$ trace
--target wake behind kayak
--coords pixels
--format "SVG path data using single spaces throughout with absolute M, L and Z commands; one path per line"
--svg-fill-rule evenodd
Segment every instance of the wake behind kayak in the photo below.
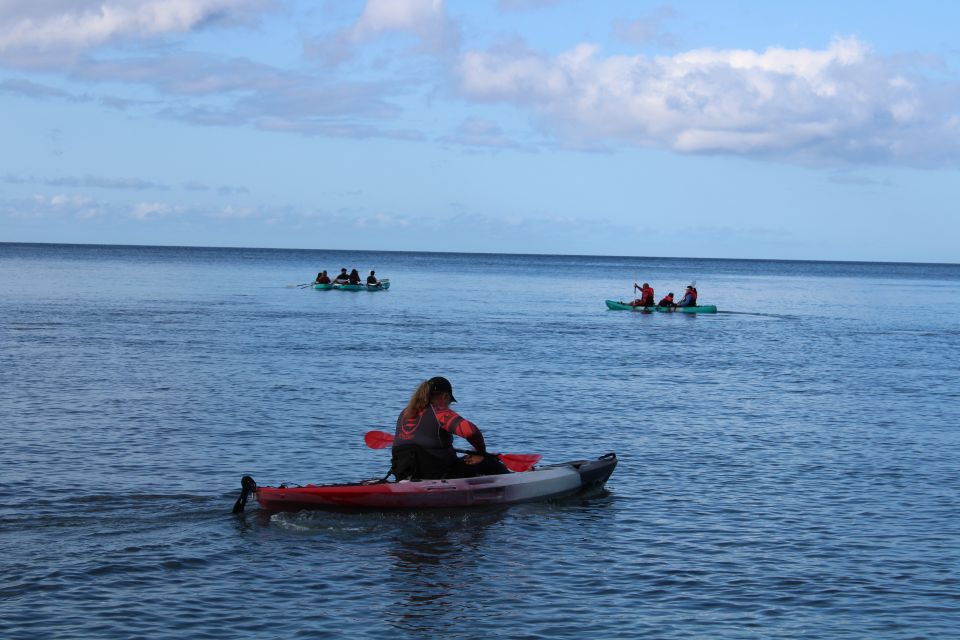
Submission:
M 401 481 L 369 480 L 355 483 L 293 487 L 259 487 L 250 476 L 243 476 L 241 495 L 234 507 L 234 513 L 242 512 L 248 495 L 254 494 L 262 510 L 273 512 L 293 512 L 308 509 L 416 509 L 457 508 L 486 505 L 502 505 L 563 497 L 603 486 L 616 467 L 617 457 L 613 452 L 592 460 L 579 460 L 559 464 L 539 466 L 530 471 L 456 479 Z

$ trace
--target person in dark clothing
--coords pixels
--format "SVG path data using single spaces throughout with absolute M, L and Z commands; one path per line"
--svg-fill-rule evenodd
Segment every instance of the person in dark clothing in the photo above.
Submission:
M 360 284 L 361 280 L 358 271 L 355 269 L 353 269 L 348 276 L 348 280 L 350 284 Z
M 319 273 L 315 281 L 316 284 L 330 284 L 331 281 L 325 270 Z
M 659 307 L 664 307 L 671 308 L 675 306 L 674 299 L 674 293 L 670 292 L 656 304 Z
M 334 283 L 339 284 L 345 284 L 349 282 L 349 275 L 347 272 L 346 268 L 342 268 L 340 274 L 338 274 L 334 280 Z
M 375 286 L 379 284 L 379 280 L 375 277 L 375 271 L 371 270 L 369 275 L 366 280 L 366 284 Z
M 496 456 L 487 454 L 483 435 L 477 426 L 462 417 L 450 408 L 449 404 L 456 401 L 449 381 L 442 377 L 434 377 L 419 384 L 403 411 L 398 416 L 392 452 L 392 471 L 398 480 L 409 480 L 457 478 L 509 473 Z M 459 458 L 453 447 L 453 435 L 465 438 L 473 447 L 476 453 Z

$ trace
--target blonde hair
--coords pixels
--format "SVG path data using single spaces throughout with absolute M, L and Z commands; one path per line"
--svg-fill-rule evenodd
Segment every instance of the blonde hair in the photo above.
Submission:
M 429 380 L 425 380 L 420 383 L 411 396 L 409 401 L 403 412 L 404 419 L 409 419 L 415 417 L 429 405 L 430 401 L 430 384 Z

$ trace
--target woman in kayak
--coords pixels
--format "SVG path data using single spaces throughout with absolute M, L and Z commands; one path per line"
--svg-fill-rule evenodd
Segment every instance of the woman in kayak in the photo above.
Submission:
M 348 279 L 350 284 L 360 284 L 361 280 L 358 271 L 354 269 L 349 273 Z
M 689 285 L 686 289 L 684 296 L 680 303 L 677 304 L 678 307 L 697 306 L 697 290 L 693 285 Z
M 463 418 L 448 406 L 455 401 L 450 383 L 446 378 L 438 376 L 420 383 L 397 420 L 392 455 L 392 471 L 398 480 L 456 478 L 509 473 L 495 456 L 487 455 L 483 435 L 476 425 Z M 453 434 L 467 439 L 477 453 L 460 459 L 453 447 Z
M 665 307 L 670 308 L 676 306 L 674 303 L 674 293 L 670 292 L 656 304 L 659 307 Z

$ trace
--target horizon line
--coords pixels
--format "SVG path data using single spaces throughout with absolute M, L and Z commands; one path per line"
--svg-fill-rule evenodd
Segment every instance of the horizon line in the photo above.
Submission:
M 728 258 L 720 257 L 619 255 L 597 254 L 531 253 L 480 251 L 433 251 L 382 249 L 346 249 L 234 246 L 192 245 L 162 245 L 140 244 L 40 242 L 32 241 L 0 241 L 0 245 L 27 245 L 73 247 L 103 247 L 126 248 L 244 250 L 275 251 L 289 251 L 364 252 L 411 254 L 456 255 L 538 257 L 605 258 L 675 260 L 743 261 L 766 262 L 861 264 L 916 265 L 923 266 L 960 266 L 960 263 L 868 260 L 832 260 L 772 258 Z

